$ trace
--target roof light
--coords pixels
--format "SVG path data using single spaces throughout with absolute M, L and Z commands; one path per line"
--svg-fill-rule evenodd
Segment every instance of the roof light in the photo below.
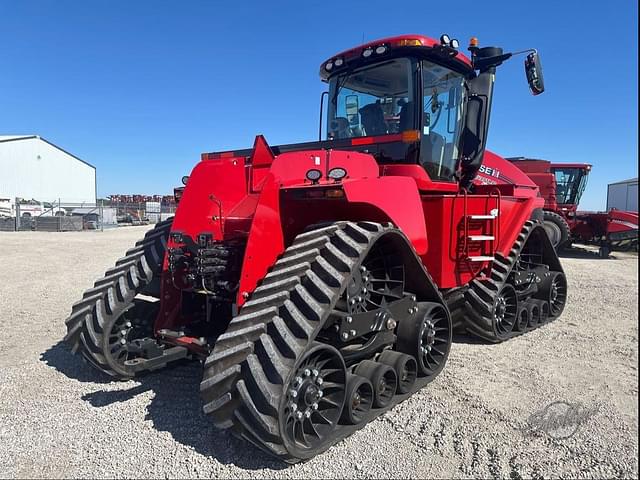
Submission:
M 362 55 L 364 58 L 368 58 L 369 57 L 373 54 L 373 50 L 371 47 L 367 47 L 367 48 L 363 50 Z
M 337 181 L 343 178 L 347 175 L 347 171 L 344 168 L 338 167 L 330 169 L 327 175 L 328 177 L 329 178 Z
M 344 63 L 344 62 L 343 58 L 337 58 L 336 60 L 335 58 L 334 65 L 337 67 L 341 67 Z
M 317 183 L 322 176 L 322 172 L 320 170 L 316 169 L 311 169 L 306 172 L 306 178 L 313 183 Z
M 325 64 L 325 70 L 327 71 L 331 71 L 333 68 L 333 62 L 330 61 Z
M 476 37 L 471 37 L 471 38 L 469 42 L 469 47 L 472 48 L 478 47 L 479 43 L 478 38 Z
M 450 37 L 446 34 L 442 34 L 440 38 L 440 40 L 441 44 L 445 45 L 449 45 L 451 41 Z
M 423 46 L 423 44 L 422 40 L 418 39 L 401 39 L 395 44 L 398 46 Z
M 375 53 L 378 54 L 382 54 L 386 52 L 387 50 L 387 46 L 385 45 L 381 45 L 375 48 Z
M 457 49 L 459 48 L 459 41 L 456 39 L 452 39 L 450 45 L 452 48 Z

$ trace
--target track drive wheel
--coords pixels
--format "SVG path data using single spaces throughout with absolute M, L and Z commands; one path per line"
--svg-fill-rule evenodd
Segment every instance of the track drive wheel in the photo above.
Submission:
M 410 318 L 400 321 L 397 332 L 397 350 L 417 359 L 417 371 L 422 376 L 435 377 L 442 369 L 446 362 L 452 342 L 452 331 L 451 320 L 443 305 L 431 302 L 420 302 L 417 313 Z
M 345 401 L 347 377 L 346 368 L 341 355 L 334 347 L 316 342 L 301 359 L 285 390 L 279 413 L 280 424 L 284 442 L 289 452 L 300 458 L 308 458 L 323 450 L 327 443 L 331 441 L 333 431 L 341 415 Z

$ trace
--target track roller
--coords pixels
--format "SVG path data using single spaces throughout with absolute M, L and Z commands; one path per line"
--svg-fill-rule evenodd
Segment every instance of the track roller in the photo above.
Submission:
M 344 408 L 342 414 L 341 420 L 346 423 L 353 424 L 359 424 L 370 410 L 373 404 L 373 387 L 370 381 L 366 378 L 360 375 L 348 374 L 347 378 L 346 395 Z
M 520 307 L 519 310 L 516 325 L 515 323 L 514 329 L 519 332 L 523 332 L 526 331 L 529 325 L 529 321 L 530 315 L 529 309 L 526 305 Z
M 398 393 L 407 393 L 412 390 L 413 387 L 417 378 L 417 363 L 414 357 L 398 352 L 391 350 L 384 350 L 378 358 L 377 361 L 393 367 L 396 373 L 398 381 L 397 388 Z
M 418 310 L 415 314 L 399 323 L 397 333 L 397 350 L 417 359 L 418 373 L 423 376 L 435 376 L 442 370 L 448 356 L 452 340 L 451 320 L 446 310 L 442 305 L 431 302 L 420 302 L 418 306 Z
M 393 367 L 385 364 L 368 360 L 364 360 L 355 368 L 355 374 L 363 376 L 370 380 L 374 389 L 374 398 L 373 403 L 376 408 L 383 408 L 390 404 L 396 391 L 397 385 L 397 376 Z
M 531 329 L 535 328 L 541 323 L 540 310 L 540 306 L 537 301 L 531 300 L 528 306 L 529 315 L 529 319 L 528 328 Z

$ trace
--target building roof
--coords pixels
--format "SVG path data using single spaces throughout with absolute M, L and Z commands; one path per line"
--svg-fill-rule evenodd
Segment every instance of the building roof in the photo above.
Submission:
M 610 183 L 609 184 L 609 185 L 613 185 L 631 183 L 638 183 L 638 177 L 637 177 L 629 179 L 616 182 Z
M 76 156 L 64 149 L 43 138 L 38 135 L 0 135 L 0 143 L 15 141 L 34 139 L 39 139 L 59 150 L 94 169 L 95 171 L 96 167 L 89 163 Z

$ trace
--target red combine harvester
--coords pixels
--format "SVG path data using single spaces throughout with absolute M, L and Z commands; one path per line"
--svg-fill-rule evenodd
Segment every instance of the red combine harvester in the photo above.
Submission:
M 529 176 L 538 186 L 545 201 L 544 212 L 544 220 L 548 235 L 557 250 L 567 246 L 573 241 L 600 245 L 600 256 L 607 257 L 611 250 L 627 250 L 638 246 L 638 213 L 613 209 L 608 212 L 598 212 L 578 211 L 578 206 L 586 185 L 592 166 L 588 164 L 553 163 L 545 160 L 531 159 L 523 157 L 507 158 Z
M 472 38 L 470 59 L 458 51 L 458 42 L 444 35 L 437 41 L 417 34 L 383 39 L 341 53 L 322 63 L 320 75 L 328 85 L 327 139 L 309 143 L 271 146 L 259 135 L 252 149 L 206 153 L 175 194 L 179 203 L 174 219 L 158 224 L 74 305 L 67 323 L 67 343 L 98 369 L 122 380 L 180 359 L 200 360 L 204 366 L 201 390 L 205 411 L 218 427 L 226 429 L 289 463 L 316 455 L 403 400 L 435 378 L 446 364 L 454 327 L 496 343 L 520 335 L 560 316 L 566 303 L 567 285 L 563 270 L 542 223 L 544 203 L 535 184 L 509 162 L 485 150 L 496 68 L 513 55 L 495 47 L 480 48 Z M 528 49 L 524 67 L 533 94 L 544 91 L 538 53 Z M 513 184 L 489 185 L 471 183 L 480 169 L 498 169 L 510 177 Z

